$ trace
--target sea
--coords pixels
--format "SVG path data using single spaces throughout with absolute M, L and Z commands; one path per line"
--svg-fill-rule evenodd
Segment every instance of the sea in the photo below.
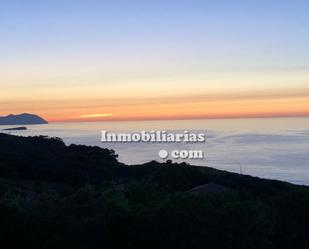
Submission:
M 67 144 L 78 144 L 96 146 L 115 150 L 119 157 L 119 161 L 131 165 L 141 164 L 152 160 L 165 161 L 158 156 L 159 150 L 165 150 L 169 152 L 174 150 L 203 151 L 204 159 L 172 159 L 176 162 L 186 162 L 192 166 L 206 166 L 228 171 L 270 179 L 282 180 L 297 184 L 309 185 L 309 118 L 251 118 L 249 119 L 218 119 L 196 120 L 152 121 L 83 122 L 75 123 L 52 123 L 45 125 L 28 125 L 26 131 L 4 131 L 13 135 L 28 136 L 40 135 L 61 138 Z M 206 143 L 101 143 L 101 130 L 117 133 L 131 133 L 145 131 L 162 131 L 178 133 L 186 131 L 193 133 L 206 133 Z M 12 128 L 12 126 L 2 126 L 1 129 Z

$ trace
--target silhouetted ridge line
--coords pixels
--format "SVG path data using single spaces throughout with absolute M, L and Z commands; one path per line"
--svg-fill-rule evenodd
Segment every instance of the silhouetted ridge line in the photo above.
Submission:
M 0 125 L 22 125 L 41 124 L 47 124 L 48 122 L 42 118 L 37 115 L 33 114 L 23 113 L 24 114 L 15 115 L 11 114 L 7 116 L 1 117 L 0 118 Z

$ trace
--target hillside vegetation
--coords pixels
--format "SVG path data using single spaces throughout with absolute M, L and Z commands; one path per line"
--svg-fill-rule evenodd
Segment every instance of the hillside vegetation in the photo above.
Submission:
M 66 146 L 59 138 L 35 137 L 22 137 L 0 134 L 0 244 L 7 249 L 104 249 L 159 249 L 198 249 L 202 248 L 221 249 L 309 249 L 309 188 L 278 181 L 268 180 L 226 172 L 206 167 L 196 167 L 185 164 L 161 163 L 153 161 L 143 165 L 128 166 L 119 162 L 114 151 L 97 147 L 78 145 Z

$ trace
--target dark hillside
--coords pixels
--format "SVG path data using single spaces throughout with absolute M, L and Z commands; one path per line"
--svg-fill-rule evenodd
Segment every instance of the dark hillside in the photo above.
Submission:
M 103 248 L 154 249 L 160 248 L 173 249 L 198 249 L 202 248 L 221 249 L 308 249 L 309 239 L 309 187 L 298 186 L 283 182 L 236 174 L 205 167 L 196 167 L 182 164 L 150 162 L 143 165 L 129 166 L 119 163 L 114 151 L 97 147 L 78 145 L 66 146 L 59 138 L 35 137 L 22 137 L 0 134 L 0 242 L 3 248 L 48 249 L 62 248 L 99 249 Z

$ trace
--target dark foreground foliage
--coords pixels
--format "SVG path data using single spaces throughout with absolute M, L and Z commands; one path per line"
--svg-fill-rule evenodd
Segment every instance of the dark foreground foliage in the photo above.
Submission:
M 266 180 L 226 172 L 204 167 L 196 167 L 180 164 L 150 162 L 144 165 L 134 166 L 127 166 L 117 162 L 117 157 L 113 151 L 96 147 L 72 145 L 67 147 L 61 140 L 41 137 L 18 137 L 0 134 L 0 248 L 11 249 L 114 249 L 118 248 L 129 249 L 198 249 L 202 248 L 221 249 L 309 249 L 309 192 L 308 188 L 277 181 Z M 214 183 L 224 187 L 225 191 L 214 193 L 206 191 L 196 193 L 187 191 L 194 187 L 209 183 Z

